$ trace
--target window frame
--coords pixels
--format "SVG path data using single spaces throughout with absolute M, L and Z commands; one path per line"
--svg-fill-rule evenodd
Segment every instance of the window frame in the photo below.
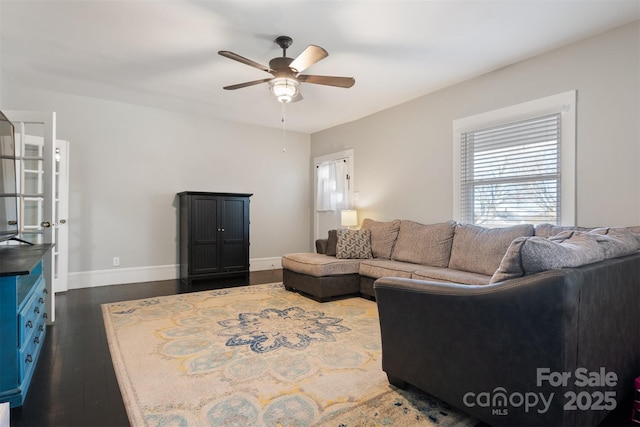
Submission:
M 317 209 L 317 179 L 316 166 L 323 163 L 344 159 L 348 159 L 348 172 L 350 176 L 348 189 L 349 199 L 348 209 L 355 209 L 356 200 L 355 195 L 355 154 L 354 149 L 348 149 L 341 151 L 313 158 L 312 166 L 313 180 L 313 187 L 312 191 L 313 199 L 313 214 L 314 240 L 321 238 L 323 238 L 320 234 L 321 226 L 319 216 L 324 213 L 333 212 L 331 211 L 327 211 L 319 212 Z M 340 219 L 338 210 L 338 216 L 336 217 L 337 223 L 336 227 L 339 227 L 339 223 Z M 326 239 L 326 234 L 325 232 L 324 237 Z
M 461 135 L 465 133 L 528 119 L 549 114 L 560 113 L 561 117 L 560 132 L 561 136 L 560 155 L 560 216 L 557 220 L 558 225 L 576 225 L 576 116 L 577 90 L 572 90 L 566 92 L 458 119 L 453 120 L 453 219 L 463 223 L 461 197 L 462 193 L 461 182 Z

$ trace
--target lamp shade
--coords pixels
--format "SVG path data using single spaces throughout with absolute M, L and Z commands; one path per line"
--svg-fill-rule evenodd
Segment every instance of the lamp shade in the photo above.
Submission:
M 344 210 L 342 211 L 341 212 L 341 225 L 347 227 L 355 226 L 358 224 L 357 215 L 357 211 L 355 210 Z

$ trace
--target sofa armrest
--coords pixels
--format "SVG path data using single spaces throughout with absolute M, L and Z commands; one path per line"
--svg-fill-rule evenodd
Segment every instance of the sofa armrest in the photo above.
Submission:
M 382 366 L 391 381 L 409 383 L 492 425 L 551 425 L 564 424 L 562 406 L 564 389 L 536 386 L 537 368 L 549 368 L 553 373 L 574 370 L 576 361 L 577 287 L 580 277 L 580 272 L 556 270 L 490 285 L 476 286 L 391 278 L 378 279 L 374 285 L 380 320 L 382 344 Z M 509 417 L 493 416 L 491 407 L 481 407 L 466 393 L 492 393 L 499 388 L 505 388 L 507 393 L 528 391 L 559 394 L 544 414 L 537 413 L 536 408 L 524 413 L 524 408 L 508 408 Z
M 319 254 L 326 254 L 327 250 L 328 243 L 328 239 L 318 239 L 315 241 L 316 251 Z

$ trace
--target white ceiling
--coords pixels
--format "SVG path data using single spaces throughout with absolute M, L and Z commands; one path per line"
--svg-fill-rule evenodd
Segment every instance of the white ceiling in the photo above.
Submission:
M 305 74 L 352 76 L 357 80 L 354 87 L 346 89 L 302 83 L 303 101 L 286 105 L 287 129 L 311 133 L 368 115 L 433 91 L 640 18 L 640 0 L 505 0 L 319 1 L 286 1 L 98 0 L 0 0 L 1 65 L 8 78 L 55 91 L 205 115 L 221 119 L 277 128 L 281 127 L 282 106 L 270 94 L 267 83 L 228 92 L 222 86 L 269 77 L 267 73 L 216 54 L 226 49 L 265 65 L 283 52 L 273 41 L 280 34 L 294 38 L 288 56 L 294 58 L 309 44 L 323 46 L 330 56 L 306 70 Z

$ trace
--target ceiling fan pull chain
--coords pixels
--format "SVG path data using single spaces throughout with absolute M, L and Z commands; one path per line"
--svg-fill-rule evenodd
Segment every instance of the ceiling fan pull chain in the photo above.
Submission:
M 285 111 L 285 107 L 286 103 L 281 103 L 282 107 L 282 116 L 281 120 L 283 125 L 283 150 L 282 148 L 283 153 L 286 153 L 286 124 L 285 115 L 286 117 Z

